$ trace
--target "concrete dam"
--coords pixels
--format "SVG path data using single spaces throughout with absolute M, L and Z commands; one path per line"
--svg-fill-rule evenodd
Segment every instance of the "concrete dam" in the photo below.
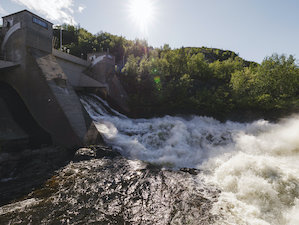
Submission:
M 115 73 L 115 57 L 106 53 L 90 53 L 85 60 L 52 48 L 53 32 L 52 23 L 26 10 L 19 12 L 3 17 L 3 26 L 1 30 L 0 41 L 1 50 L 0 59 L 0 151 L 4 149 L 17 149 L 21 146 L 29 146 L 34 147 L 51 144 L 67 147 L 73 147 L 88 144 L 95 144 L 99 141 L 100 137 L 92 121 L 82 105 L 77 94 L 78 91 L 86 91 L 99 94 L 112 102 L 124 111 L 128 111 L 127 96 Z

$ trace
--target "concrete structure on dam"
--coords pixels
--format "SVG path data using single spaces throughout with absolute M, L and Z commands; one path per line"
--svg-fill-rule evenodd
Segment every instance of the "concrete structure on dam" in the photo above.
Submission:
M 125 104 L 127 96 L 115 74 L 114 58 L 110 55 L 94 53 L 89 55 L 88 60 L 84 60 L 52 48 L 52 42 L 53 36 L 52 23 L 28 11 L 25 10 L 3 17 L 3 26 L 1 31 L 0 86 L 0 148 L 17 148 L 18 144 L 23 145 L 30 145 L 55 144 L 67 147 L 77 146 L 88 143 L 95 143 L 99 137 L 91 120 L 82 105 L 76 92 L 78 90 L 87 90 L 104 93 L 107 97 L 125 111 L 129 109 Z

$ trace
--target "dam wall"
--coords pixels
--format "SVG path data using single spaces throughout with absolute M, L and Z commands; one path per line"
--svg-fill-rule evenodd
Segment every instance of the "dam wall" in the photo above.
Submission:
M 104 88 L 105 90 L 109 86 L 105 83 L 100 82 L 100 80 L 96 80 L 89 76 L 83 73 L 85 72 L 90 65 L 90 62 L 87 61 L 79 58 L 58 50 L 54 49 L 53 48 L 52 52 L 55 57 L 57 62 L 67 76 L 70 83 L 74 89 L 89 88 Z
M 84 144 L 84 139 L 90 125 L 90 121 L 86 121 L 83 108 L 78 97 L 63 70 L 59 65 L 52 53 L 52 40 L 53 32 L 51 23 L 26 10 L 2 18 L 4 27 L 2 30 L 2 36 L 4 36 L 1 46 L 1 53 L 4 60 L 2 64 L 13 64 L 15 67 L 7 66 L 3 66 L 0 71 L 0 82 L 7 84 L 17 92 L 26 108 L 34 120 L 42 130 L 50 135 L 53 144 L 69 147 L 79 146 Z M 0 142 L 7 141 L 3 137 Z
M 79 112 L 82 107 L 79 100 L 71 86 L 67 82 L 63 73 L 56 74 L 55 76 L 51 76 L 50 70 L 47 70 L 46 65 L 55 65 L 56 70 L 60 68 L 52 62 L 56 59 L 51 59 L 51 55 L 44 55 L 44 52 L 34 51 L 32 48 L 30 54 L 28 54 L 24 63 L 15 69 L 6 71 L 2 71 L 0 81 L 8 84 L 13 88 L 14 88 L 30 112 L 33 117 L 46 132 L 50 133 L 54 144 L 70 147 L 82 144 L 84 134 L 82 133 L 86 131 L 85 122 Z
M 106 53 L 92 53 L 88 54 L 87 58 L 90 63 L 90 65 L 84 73 L 94 79 L 103 83 L 107 84 L 107 87 L 104 98 L 108 100 L 111 105 L 119 111 L 123 113 L 126 113 L 130 111 L 128 105 L 128 97 L 126 92 L 122 86 L 115 72 L 115 57 L 110 55 Z
M 78 90 L 89 90 L 95 93 L 103 93 L 120 107 L 128 111 L 126 103 L 126 94 L 115 74 L 115 63 L 112 56 L 105 54 L 96 61 L 82 59 L 52 48 L 53 31 L 52 27 L 52 23 L 26 10 L 25 10 L 3 17 L 3 28 L 1 29 L 0 76 L 0 83 L 14 90 L 19 99 L 23 104 L 21 108 L 29 115 L 31 124 L 22 123 L 16 116 L 9 116 L 12 112 L 9 110 L 8 103 L 0 99 L 0 105 L 3 110 L 0 114 L 0 118 L 8 120 L 7 124 L 13 128 L 16 139 L 26 137 L 30 140 L 34 140 L 38 143 L 36 134 L 28 130 L 28 127 L 34 127 L 44 136 L 39 138 L 45 144 L 49 144 L 49 138 L 52 144 L 68 147 L 72 147 L 98 143 L 101 139 L 91 119 L 83 107 L 76 92 Z M 9 138 L 5 136 L 5 129 L 0 128 L 0 150 L 1 148 L 1 143 L 7 143 Z M 96 59 L 99 55 L 97 52 L 92 59 Z M 29 141 L 32 145 L 34 141 Z

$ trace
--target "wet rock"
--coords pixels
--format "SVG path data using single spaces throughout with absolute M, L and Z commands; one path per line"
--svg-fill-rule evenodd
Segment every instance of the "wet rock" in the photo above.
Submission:
M 21 151 L 8 153 L 10 152 L 2 153 L 0 155 L 0 206 L 8 203 L 25 195 L 29 193 L 33 190 L 37 188 L 41 187 L 42 184 L 54 174 L 54 171 L 66 165 L 70 160 L 72 156 L 72 153 L 63 148 L 57 147 L 45 147 L 47 148 L 35 149 L 28 149 Z
M 102 157 L 114 158 L 122 155 L 117 151 L 109 147 L 105 146 L 95 146 L 91 148 L 95 151 L 96 151 L 96 158 L 104 158 Z
M 80 149 L 76 151 L 73 161 L 76 162 L 82 161 L 84 160 L 88 160 L 96 158 L 96 152 L 89 148 L 80 148 Z
M 180 171 L 191 174 L 192 175 L 196 175 L 200 173 L 200 170 L 193 168 L 181 168 Z
M 35 199 L 34 204 L 25 204 L 24 208 L 21 204 L 16 204 L 0 209 L 0 224 L 16 224 L 20 220 L 24 224 L 162 224 L 212 224 L 216 217 L 209 211 L 217 200 L 218 192 L 216 188 L 206 185 L 200 175 L 194 177 L 191 173 L 195 173 L 192 169 L 188 172 L 166 170 L 160 167 L 135 160 L 129 160 L 123 157 L 108 157 L 113 150 L 97 146 L 93 149 L 80 149 L 76 154 L 80 157 L 86 156 L 89 160 L 70 163 L 56 173 L 51 179 L 47 181 L 45 187 L 35 191 L 28 195 L 28 199 Z
M 92 146 L 88 148 L 80 148 L 80 149 L 76 151 L 73 161 L 76 162 L 82 161 L 85 160 L 97 159 L 106 157 L 111 158 L 118 157 L 116 156 L 121 156 L 120 153 L 115 150 L 112 149 L 112 148 L 105 146 L 101 146 L 97 145 L 99 146 Z

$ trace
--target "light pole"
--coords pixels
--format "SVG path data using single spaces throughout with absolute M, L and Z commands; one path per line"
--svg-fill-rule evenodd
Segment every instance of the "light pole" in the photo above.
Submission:
M 60 49 L 62 52 L 62 24 L 60 27 Z

